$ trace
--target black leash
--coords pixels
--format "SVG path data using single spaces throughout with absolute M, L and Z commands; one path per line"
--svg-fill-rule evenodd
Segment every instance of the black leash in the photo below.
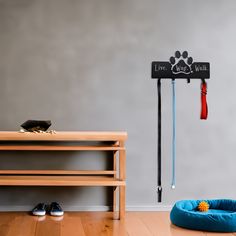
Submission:
M 157 146 L 157 167 L 158 171 L 157 182 L 157 186 L 158 202 L 161 202 L 162 200 L 162 194 L 161 177 L 161 79 L 158 79 L 157 82 L 158 101 L 158 115 L 157 113 L 158 118 L 157 131 L 158 135 Z

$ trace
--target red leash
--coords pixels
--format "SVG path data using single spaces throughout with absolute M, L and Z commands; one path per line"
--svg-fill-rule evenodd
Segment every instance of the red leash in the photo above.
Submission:
M 202 79 L 201 88 L 201 114 L 200 118 L 204 120 L 206 120 L 208 116 L 208 112 L 207 99 L 207 84 L 204 79 L 203 81 Z

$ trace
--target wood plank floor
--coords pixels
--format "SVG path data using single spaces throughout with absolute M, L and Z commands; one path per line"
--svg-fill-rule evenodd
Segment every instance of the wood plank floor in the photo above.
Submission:
M 112 213 L 102 212 L 73 212 L 67 213 L 62 217 L 50 217 L 52 216 L 38 217 L 32 216 L 27 213 L 5 212 L 7 213 L 0 213 L 0 236 L 219 236 L 221 235 L 236 236 L 236 233 L 213 233 L 187 230 L 171 225 L 169 218 L 169 212 L 127 212 L 125 220 L 120 221 L 112 219 Z

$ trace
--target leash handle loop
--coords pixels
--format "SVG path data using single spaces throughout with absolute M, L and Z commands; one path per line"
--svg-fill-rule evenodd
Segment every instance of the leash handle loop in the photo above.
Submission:
M 205 79 L 203 79 L 201 85 L 201 114 L 200 118 L 203 120 L 206 120 L 208 116 L 208 112 L 207 97 L 207 82 L 206 84 Z

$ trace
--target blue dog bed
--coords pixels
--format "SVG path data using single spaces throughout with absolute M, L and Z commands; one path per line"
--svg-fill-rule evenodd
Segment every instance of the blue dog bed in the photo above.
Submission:
M 236 232 L 236 200 L 224 199 L 220 199 L 216 200 L 206 200 L 209 205 L 209 210 L 206 212 L 202 212 L 198 211 L 198 206 L 201 201 L 199 200 L 188 200 L 178 201 L 174 206 L 171 211 L 170 216 L 171 221 L 174 225 L 190 229 L 197 230 L 207 231 L 222 232 Z

